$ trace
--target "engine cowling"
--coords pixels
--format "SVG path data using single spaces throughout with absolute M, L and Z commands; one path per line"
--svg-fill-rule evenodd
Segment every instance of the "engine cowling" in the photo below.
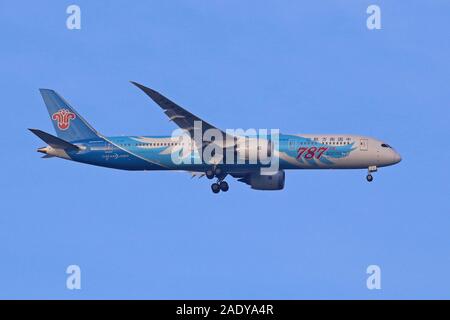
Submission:
M 281 170 L 272 175 L 263 175 L 259 173 L 254 173 L 249 176 L 246 182 L 250 185 L 252 189 L 261 190 L 283 190 L 285 183 L 285 173 L 282 169 Z

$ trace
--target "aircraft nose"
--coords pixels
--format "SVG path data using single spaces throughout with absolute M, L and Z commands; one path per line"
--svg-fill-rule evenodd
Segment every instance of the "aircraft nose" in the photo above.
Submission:
M 402 159 L 399 153 L 395 152 L 395 154 L 393 156 L 393 164 L 399 163 Z

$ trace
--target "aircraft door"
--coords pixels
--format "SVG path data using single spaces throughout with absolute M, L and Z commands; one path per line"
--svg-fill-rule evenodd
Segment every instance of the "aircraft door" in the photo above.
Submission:
M 360 151 L 368 151 L 368 139 L 360 139 Z

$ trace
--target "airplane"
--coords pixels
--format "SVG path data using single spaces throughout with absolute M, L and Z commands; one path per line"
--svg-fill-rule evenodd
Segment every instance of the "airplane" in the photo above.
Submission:
M 211 186 L 212 193 L 227 192 L 230 185 L 224 180 L 228 175 L 256 190 L 282 190 L 285 185 L 285 170 L 298 169 L 367 169 L 366 179 L 370 183 L 373 179 L 372 173 L 382 167 L 398 164 L 401 160 L 400 154 L 387 143 L 371 137 L 348 134 L 286 134 L 276 133 L 269 136 L 260 134 L 230 134 L 229 129 L 225 132 L 201 119 L 154 90 L 132 81 L 132 83 L 150 97 L 179 128 L 184 134 L 173 134 L 169 136 L 105 136 L 97 131 L 62 97 L 52 89 L 39 89 L 55 129 L 56 136 L 37 129 L 28 129 L 48 145 L 37 149 L 46 158 L 56 157 L 97 166 L 126 170 L 174 170 L 190 172 L 193 177 L 198 176 L 216 180 Z M 202 152 L 209 148 L 214 150 L 209 157 L 202 158 Z M 216 137 L 206 137 L 208 130 L 216 133 Z M 261 153 L 269 160 L 263 163 Z

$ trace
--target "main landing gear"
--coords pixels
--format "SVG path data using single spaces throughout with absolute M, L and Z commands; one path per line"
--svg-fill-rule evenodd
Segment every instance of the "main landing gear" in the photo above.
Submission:
M 218 193 L 221 191 L 226 192 L 229 190 L 229 186 L 227 182 L 225 181 L 216 182 L 218 183 L 213 183 L 211 186 L 212 191 L 217 194 Z
M 210 169 L 207 170 L 205 174 L 208 179 L 213 179 L 215 177 L 220 177 L 223 173 L 222 169 L 217 167 L 216 168 Z
M 227 182 L 223 180 L 227 174 L 223 172 L 221 168 L 216 167 L 216 168 L 211 169 L 207 170 L 205 174 L 208 179 L 212 179 L 217 176 L 217 182 L 212 184 L 211 187 L 212 192 L 216 194 L 220 192 L 221 191 L 226 192 L 229 190 L 229 186 Z
M 372 182 L 373 181 L 373 177 L 371 173 L 377 171 L 377 167 L 375 166 L 371 166 L 369 167 L 368 168 L 368 173 L 366 177 L 366 178 L 368 182 Z

